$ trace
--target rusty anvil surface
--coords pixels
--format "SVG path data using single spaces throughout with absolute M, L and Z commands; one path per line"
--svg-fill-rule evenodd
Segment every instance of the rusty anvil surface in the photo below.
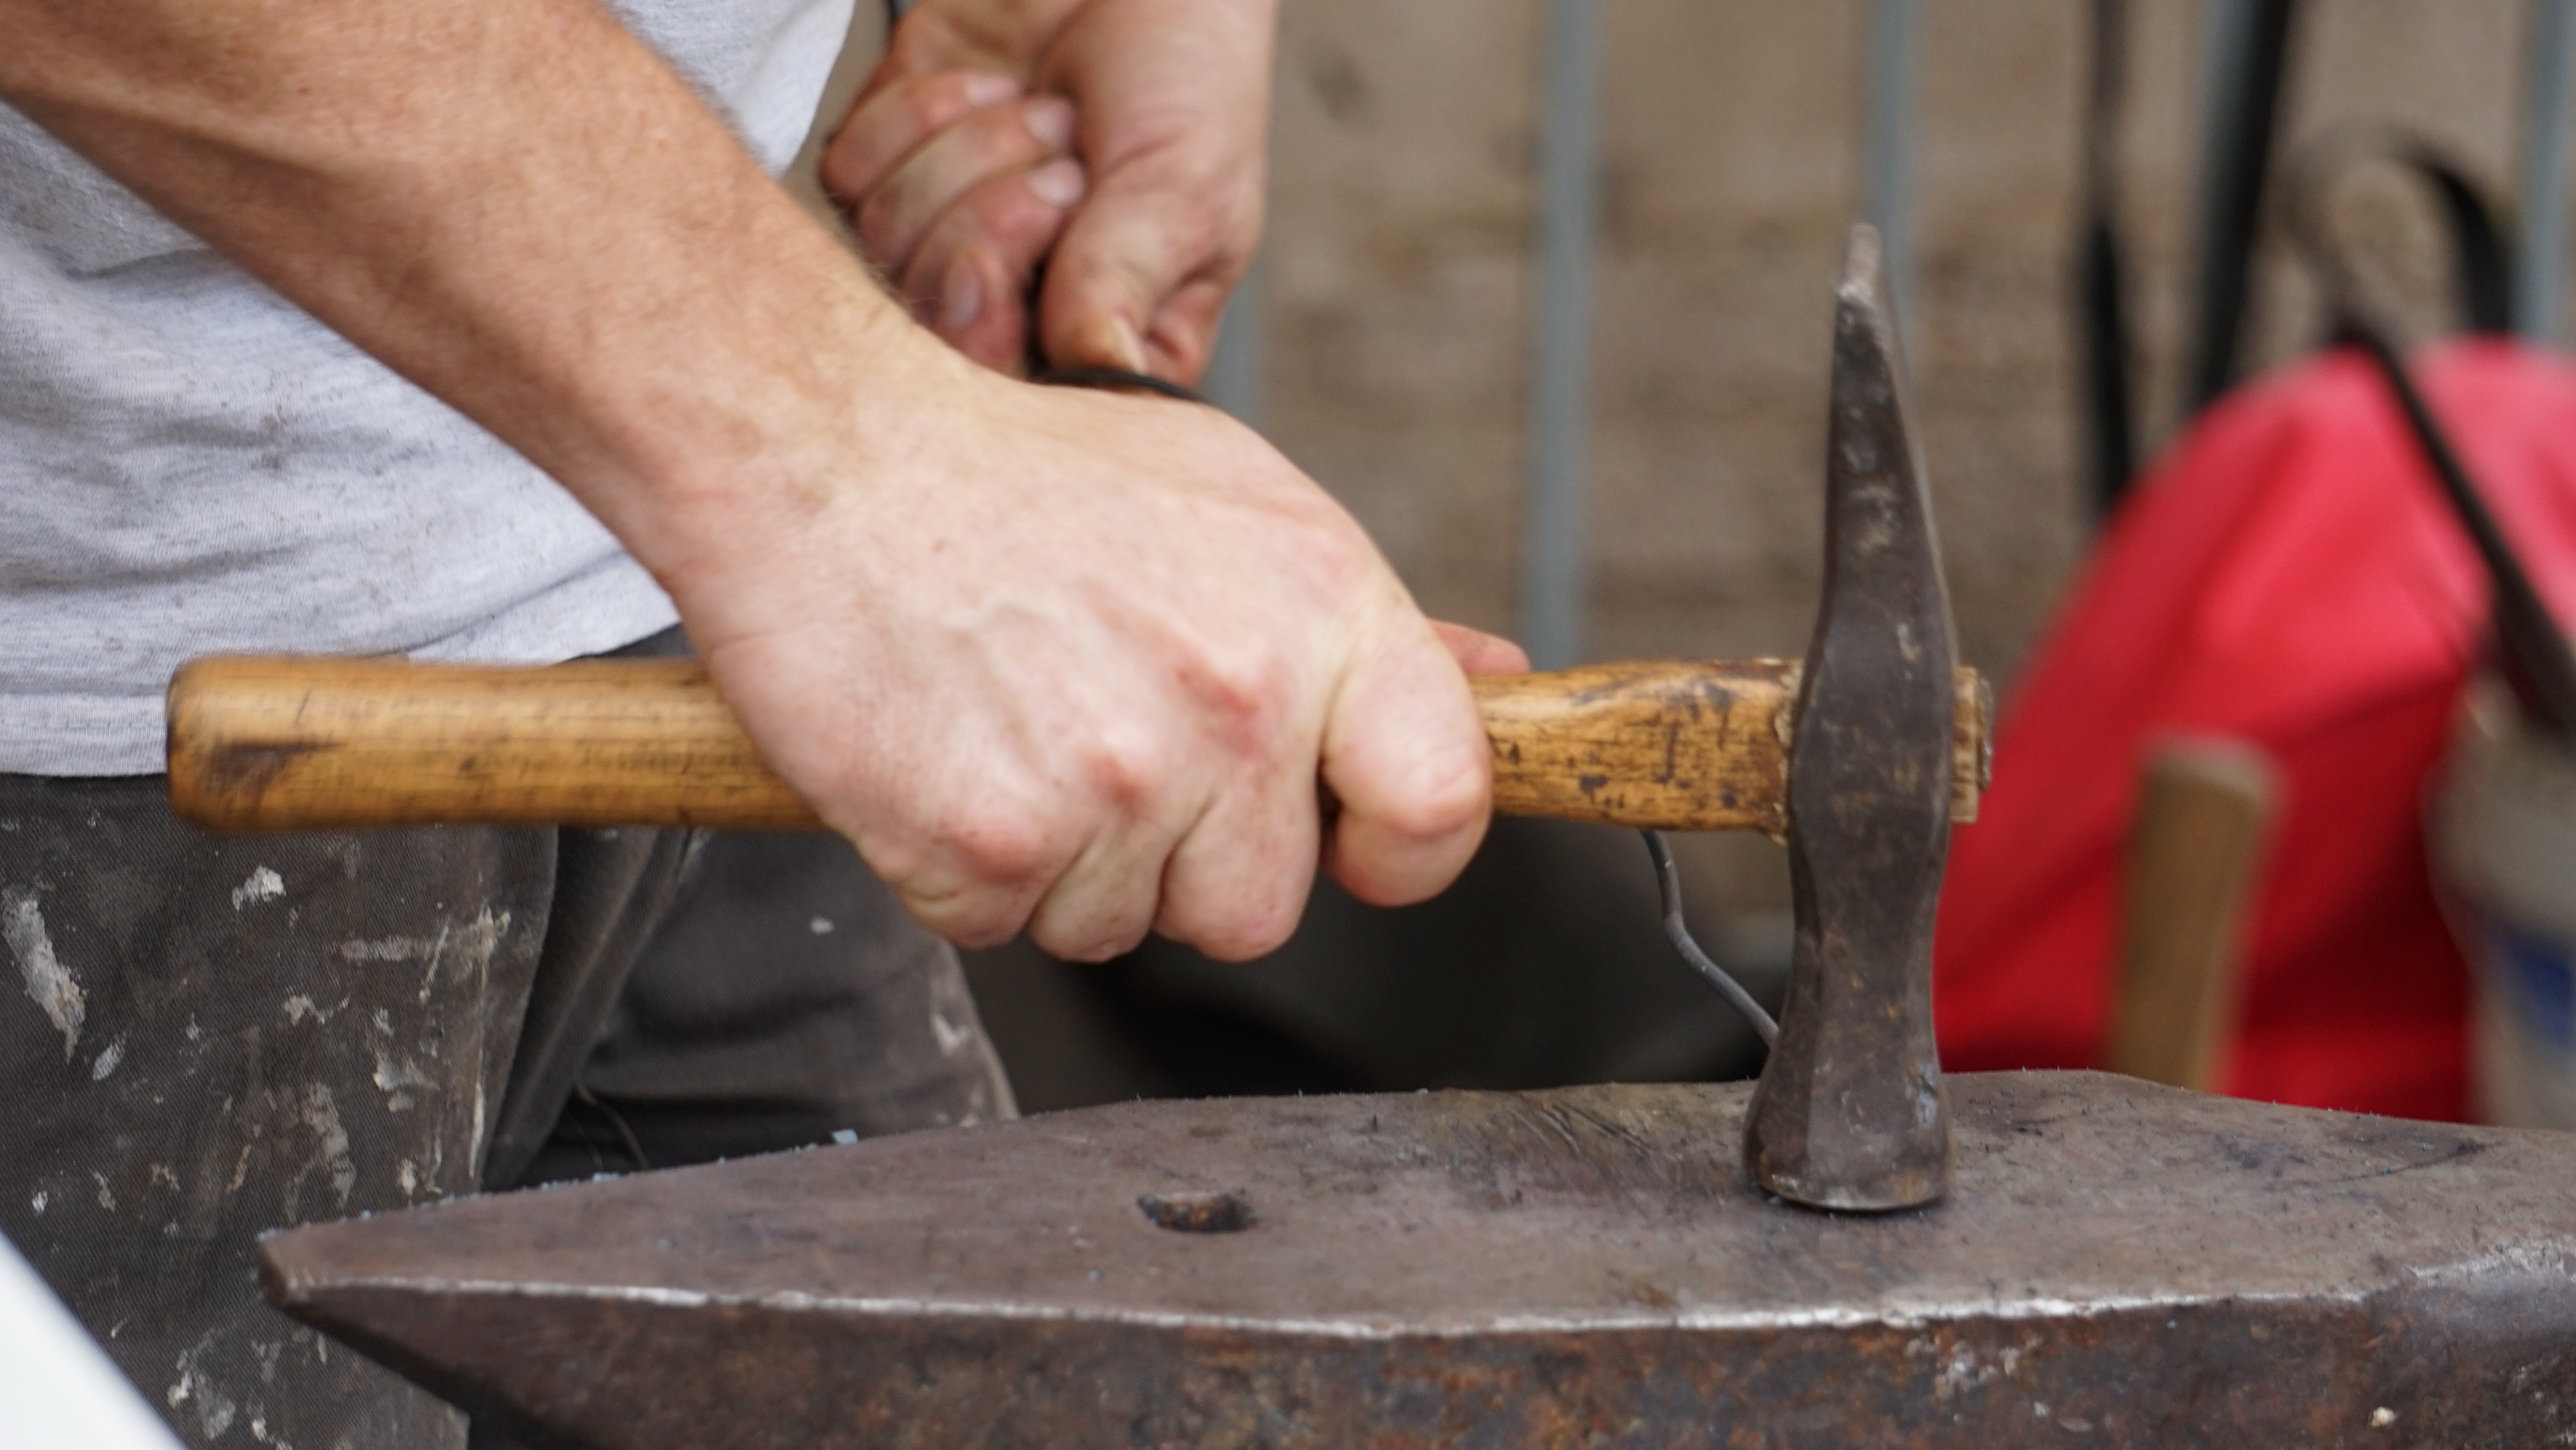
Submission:
M 1949 1197 L 1928 1209 L 1858 1217 L 1785 1208 L 1752 1188 L 1738 1160 L 1747 1084 L 1133 1104 L 445 1205 L 278 1234 L 263 1248 L 272 1298 L 472 1410 L 559 1444 L 594 1447 L 1673 1446 L 2538 1446 L 2576 1442 L 2576 1135 L 2469 1129 L 2216 1099 L 2098 1073 L 2018 1073 L 1951 1077 L 1957 1159 Z

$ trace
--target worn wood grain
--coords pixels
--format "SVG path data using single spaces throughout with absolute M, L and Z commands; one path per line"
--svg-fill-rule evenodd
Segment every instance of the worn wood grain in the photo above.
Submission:
M 435 823 L 687 825 L 752 829 L 812 828 L 817 818 L 764 764 L 698 664 L 687 661 L 593 661 L 538 668 L 284 657 L 225 657 L 192 661 L 175 676 L 170 693 L 169 764 L 173 804 L 184 817 L 218 829 L 259 830 Z M 1672 830 L 1786 829 L 1785 781 L 1798 666 L 1785 660 L 1629 663 L 1473 682 L 1494 750 L 1498 811 Z M 1962 671 L 1958 758 L 1965 767 L 1984 758 L 1987 718 L 1974 672 Z M 1972 819 L 1980 774 L 1963 769 L 1957 818 Z
M 1789 733 L 1798 679 L 1798 664 L 1778 659 L 1713 663 L 1653 661 L 1591 666 L 1544 674 L 1483 678 L 1473 683 L 1493 749 L 1496 809 L 1502 813 L 1690 830 L 1752 829 L 1785 832 Z

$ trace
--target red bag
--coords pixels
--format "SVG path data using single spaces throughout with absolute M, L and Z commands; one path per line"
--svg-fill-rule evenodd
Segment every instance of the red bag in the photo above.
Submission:
M 2283 797 L 2252 911 L 2237 1036 L 2224 1050 L 2221 1084 L 2230 1095 L 2454 1121 L 2467 1114 L 2467 972 L 2431 894 L 2422 824 L 2422 791 L 2444 748 L 2461 687 L 2486 638 L 2487 581 L 2381 377 L 2358 352 L 2323 354 L 2236 394 L 2199 419 L 2128 498 L 2021 681 L 1998 734 L 1994 782 L 1977 824 L 1956 831 L 1936 943 L 1935 992 L 1944 1063 L 1955 1070 L 2092 1066 L 2105 1038 L 2125 845 L 2145 750 L 2170 734 L 2227 734 L 2259 744 L 2282 768 Z M 2565 619 L 2576 602 L 2576 367 L 2508 341 L 2481 338 L 2427 349 L 2413 363 L 2421 388 L 2552 607 Z

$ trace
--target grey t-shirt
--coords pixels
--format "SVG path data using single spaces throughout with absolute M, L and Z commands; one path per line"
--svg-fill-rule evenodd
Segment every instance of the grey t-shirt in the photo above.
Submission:
M 0 106 L 0 773 L 138 775 L 162 769 L 162 695 L 173 667 L 191 655 L 219 651 L 306 651 L 547 662 L 621 646 L 667 627 L 676 615 L 649 575 L 563 490 L 483 430 L 368 357 L 168 221 L 14 111 Z M 608 0 L 612 8 L 722 112 L 765 166 L 782 170 L 800 145 L 850 20 L 853 0 Z

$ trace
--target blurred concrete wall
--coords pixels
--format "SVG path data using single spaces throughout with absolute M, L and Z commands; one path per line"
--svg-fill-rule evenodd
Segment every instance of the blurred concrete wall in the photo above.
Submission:
M 1863 0 L 1605 0 L 1605 172 L 1591 475 L 1592 655 L 1794 653 L 1802 649 L 1818 573 L 1820 469 L 1831 280 L 1861 174 Z M 1431 611 L 1494 630 L 1511 626 L 1526 364 L 1539 0 L 1291 0 L 1284 10 L 1268 272 L 1267 431 L 1365 520 Z M 2075 409 L 2070 272 L 2089 9 L 2070 0 L 1923 0 L 1911 349 L 1924 439 L 1966 657 L 2008 681 L 2074 567 L 2090 531 Z M 2511 174 L 2526 6 L 2521 0 L 2311 0 L 2285 115 L 2290 143 L 2355 118 L 2406 120 L 2444 139 L 2500 186 Z M 2171 427 L 2181 373 L 2200 146 L 2200 4 L 2139 0 L 2132 9 L 2124 195 L 2149 438 Z M 1739 908 L 1786 900 L 1778 853 L 1763 841 L 1699 841 L 1690 861 L 1697 890 Z M 2264 362 L 2296 354 L 2315 333 L 2314 303 L 2281 256 L 2266 265 L 2249 335 Z M 2381 206 L 2429 289 L 2439 264 L 2431 233 L 2397 196 Z

